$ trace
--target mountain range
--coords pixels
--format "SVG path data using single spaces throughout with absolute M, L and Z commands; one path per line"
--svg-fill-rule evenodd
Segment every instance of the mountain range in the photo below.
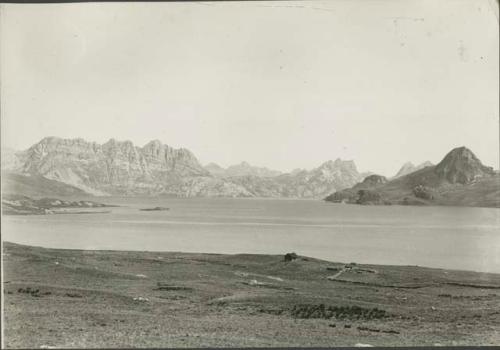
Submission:
M 382 175 L 372 175 L 350 188 L 338 191 L 325 198 L 327 201 L 362 204 L 391 204 L 414 205 L 449 205 L 495 207 L 500 207 L 500 175 L 490 167 L 484 166 L 474 153 L 465 147 L 460 147 L 452 150 L 436 165 L 426 166 L 419 170 L 389 180 Z
M 452 150 L 436 165 L 426 162 L 416 166 L 411 163 L 404 164 L 395 177 L 390 179 L 373 173 L 359 173 L 354 162 L 350 160 L 329 160 L 310 170 L 296 169 L 288 174 L 243 162 L 224 169 L 213 162 L 203 167 L 193 153 L 185 148 L 176 149 L 155 140 L 140 147 L 129 141 L 119 141 L 112 139 L 103 144 L 77 139 L 46 137 L 23 152 L 2 148 L 2 193 L 37 197 L 56 196 L 121 195 L 132 196 L 136 195 L 190 197 L 261 197 L 284 198 L 324 198 L 328 201 L 364 204 L 412 204 L 417 205 L 438 204 L 500 207 L 500 175 L 484 165 L 469 149 L 462 147 Z
M 311 170 L 301 170 L 287 174 L 265 168 L 255 167 L 245 162 L 225 169 L 213 163 L 203 167 L 191 151 L 183 148 L 176 149 L 155 140 L 141 147 L 135 146 L 131 141 L 119 141 L 112 139 L 103 144 L 88 142 L 82 139 L 65 139 L 48 136 L 24 151 L 2 150 L 3 191 L 32 197 L 33 192 L 44 192 L 43 188 L 47 186 L 61 195 L 83 193 L 94 195 L 163 195 L 183 197 L 205 196 L 210 197 L 268 197 L 321 198 L 335 191 L 347 188 L 362 180 L 363 175 L 359 173 L 353 161 L 334 160 L 326 162 Z

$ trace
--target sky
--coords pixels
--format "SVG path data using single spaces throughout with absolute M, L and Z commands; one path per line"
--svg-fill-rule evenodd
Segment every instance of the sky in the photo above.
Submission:
M 499 168 L 499 38 L 498 3 L 493 0 L 389 0 L 311 1 L 284 2 L 101 3 L 26 5 L 2 4 L 0 8 L 0 107 L 2 147 L 25 149 L 47 136 L 84 139 L 101 143 L 109 139 L 130 140 L 140 147 L 155 138 L 173 147 L 186 147 L 204 164 L 214 162 L 225 167 L 242 161 L 283 171 L 299 168 L 313 168 L 330 159 L 353 159 L 360 170 L 392 176 L 407 160 L 417 164 L 429 160 L 437 164 L 453 147 L 467 146 L 487 165 Z

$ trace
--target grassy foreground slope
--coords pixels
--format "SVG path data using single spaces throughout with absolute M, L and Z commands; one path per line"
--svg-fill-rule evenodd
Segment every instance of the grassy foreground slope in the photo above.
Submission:
M 69 347 L 107 347 L 308 346 L 353 346 L 359 343 L 375 345 L 492 345 L 500 343 L 500 275 L 405 266 L 360 265 L 336 263 L 302 257 L 286 262 L 282 255 L 226 255 L 179 253 L 60 250 L 25 246 L 4 242 L 4 271 L 5 347 L 38 348 L 42 346 Z

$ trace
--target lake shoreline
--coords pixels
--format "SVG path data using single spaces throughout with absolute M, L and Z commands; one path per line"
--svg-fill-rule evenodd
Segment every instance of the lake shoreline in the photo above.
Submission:
M 5 343 L 6 347 L 38 347 L 42 346 L 73 347 L 95 346 L 100 347 L 135 346 L 144 347 L 263 346 L 353 346 L 359 343 L 383 346 L 400 345 L 495 345 L 500 341 L 500 274 L 470 272 L 407 266 L 370 265 L 332 262 L 301 256 L 286 262 L 283 255 L 243 254 L 238 255 L 139 251 L 103 251 L 52 249 L 27 246 L 3 242 L 4 269 Z

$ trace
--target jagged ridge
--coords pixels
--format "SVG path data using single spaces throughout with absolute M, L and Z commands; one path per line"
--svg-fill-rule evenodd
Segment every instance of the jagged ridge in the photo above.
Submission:
M 112 139 L 102 145 L 80 139 L 63 139 L 55 137 L 47 137 L 23 152 L 16 152 L 15 159 L 9 158 L 10 170 L 14 171 L 23 182 L 28 183 L 31 178 L 40 177 L 63 183 L 95 195 L 115 194 L 124 195 L 159 195 L 185 196 L 264 197 L 298 197 L 321 198 L 331 192 L 352 186 L 361 179 L 354 162 L 341 160 L 329 161 L 310 171 L 303 170 L 292 174 L 283 174 L 264 168 L 253 167 L 245 162 L 229 169 L 228 173 L 223 176 L 214 176 L 206 169 L 202 167 L 194 155 L 187 149 L 175 149 L 156 140 L 150 142 L 139 148 L 129 141 L 119 141 Z M 213 171 L 225 170 L 212 163 L 209 168 Z M 25 196 L 30 192 L 23 192 Z

